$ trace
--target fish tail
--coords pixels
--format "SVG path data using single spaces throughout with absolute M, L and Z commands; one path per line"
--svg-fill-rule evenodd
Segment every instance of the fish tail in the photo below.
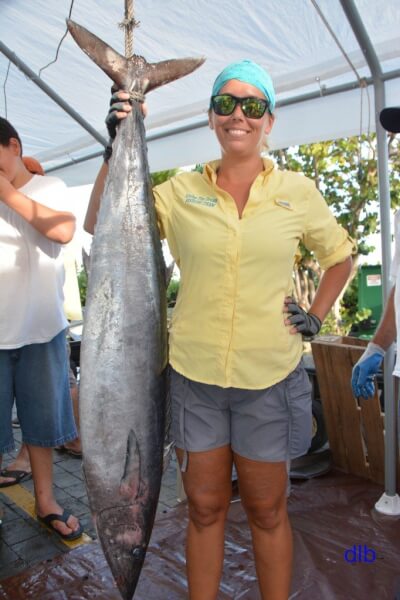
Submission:
M 204 63 L 205 58 L 190 58 L 166 60 L 156 63 L 149 63 L 142 57 L 134 55 L 129 59 L 123 56 L 95 35 L 80 25 L 67 18 L 67 27 L 72 36 L 80 47 L 113 81 L 119 89 L 130 90 L 134 89 L 145 93 L 170 82 L 178 79 L 192 72 Z
M 168 60 L 150 64 L 147 65 L 146 76 L 148 80 L 146 87 L 146 91 L 150 91 L 156 88 L 178 79 L 192 72 L 204 63 L 205 58 L 188 58 Z
M 72 36 L 81 49 L 112 79 L 119 89 L 126 89 L 128 74 L 128 60 L 88 30 L 70 19 L 67 19 L 67 27 Z

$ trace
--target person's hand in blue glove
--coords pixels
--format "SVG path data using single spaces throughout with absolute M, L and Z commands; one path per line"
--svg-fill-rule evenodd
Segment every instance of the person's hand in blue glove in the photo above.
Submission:
M 355 397 L 371 398 L 374 394 L 375 388 L 374 378 L 377 374 L 381 366 L 385 352 L 380 346 L 370 341 L 365 351 L 353 368 L 351 382 L 353 393 Z

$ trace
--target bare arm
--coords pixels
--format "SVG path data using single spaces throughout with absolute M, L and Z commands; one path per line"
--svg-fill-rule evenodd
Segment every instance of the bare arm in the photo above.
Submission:
M 313 302 L 308 313 L 302 308 L 290 297 L 285 297 L 283 312 L 286 313 L 285 324 L 290 328 L 289 332 L 293 335 L 299 333 L 308 336 L 314 336 L 319 330 L 323 321 L 346 283 L 351 271 L 352 263 L 351 257 L 347 257 L 344 261 L 333 266 L 326 270 L 320 282 Z
M 391 344 L 396 340 L 396 329 L 395 312 L 394 303 L 395 287 L 393 287 L 388 298 L 385 309 L 377 330 L 372 340 L 375 344 L 379 345 L 382 349 L 387 350 Z
M 24 219 L 41 234 L 50 240 L 63 244 L 68 243 L 73 237 L 75 230 L 75 218 L 72 213 L 65 211 L 56 211 L 31 199 L 23 194 L 12 185 L 5 177 L 0 175 L 0 201 L 7 205 Z
M 352 262 L 351 256 L 346 259 L 346 260 L 331 267 L 326 270 L 321 279 L 314 299 L 309 311 L 311 313 L 317 316 L 321 322 L 323 321 L 345 285 L 351 272 Z
M 103 192 L 105 182 L 108 172 L 108 163 L 103 163 L 96 178 L 92 191 L 89 202 L 86 214 L 84 223 L 84 227 L 85 231 L 93 235 L 95 227 L 97 220 L 97 216 L 100 204 L 101 197 Z

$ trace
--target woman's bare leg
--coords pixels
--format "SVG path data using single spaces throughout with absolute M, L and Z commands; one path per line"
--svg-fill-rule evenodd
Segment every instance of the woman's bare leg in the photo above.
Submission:
M 239 488 L 242 501 L 251 528 L 256 568 L 262 600 L 288 600 L 290 591 L 292 564 L 292 534 L 287 512 L 286 494 L 287 476 L 286 462 L 268 463 L 250 460 L 235 454 L 234 459 L 238 474 Z
M 186 472 L 182 474 L 184 487 L 188 498 L 189 516 L 186 551 L 189 600 L 216 600 L 222 571 L 224 551 L 224 532 L 226 516 L 229 506 L 232 490 L 231 482 L 232 462 L 232 453 L 229 445 L 212 451 L 189 453 L 188 468 Z M 178 460 L 182 465 L 183 451 L 177 448 Z

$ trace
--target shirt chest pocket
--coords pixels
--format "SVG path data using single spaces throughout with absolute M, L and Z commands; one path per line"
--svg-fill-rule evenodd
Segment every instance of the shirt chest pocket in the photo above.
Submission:
M 281 240 L 292 241 L 297 243 L 302 239 L 304 224 L 304 216 L 298 205 L 291 200 L 284 197 L 276 197 L 271 204 L 271 208 L 268 227 L 269 231 L 273 231 L 273 237 L 278 236 Z

